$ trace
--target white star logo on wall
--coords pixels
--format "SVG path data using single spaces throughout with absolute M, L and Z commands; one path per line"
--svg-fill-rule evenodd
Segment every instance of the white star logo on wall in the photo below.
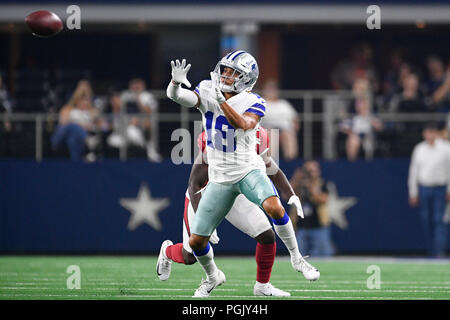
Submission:
M 328 199 L 327 203 L 328 211 L 329 216 L 332 222 L 342 229 L 347 229 L 348 225 L 348 222 L 345 215 L 345 211 L 357 203 L 357 197 L 339 197 L 337 191 L 336 185 L 330 181 L 327 185 L 328 189 Z
M 159 232 L 163 228 L 158 215 L 158 213 L 169 206 L 170 202 L 168 198 L 152 198 L 150 191 L 146 184 L 142 182 L 138 193 L 137 198 L 122 198 L 118 201 L 123 207 L 131 212 L 131 214 L 127 228 L 132 231 L 133 231 L 142 224 L 146 223 Z

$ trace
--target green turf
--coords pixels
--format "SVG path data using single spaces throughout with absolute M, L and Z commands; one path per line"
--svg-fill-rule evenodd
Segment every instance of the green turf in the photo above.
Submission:
M 173 262 L 170 280 L 163 282 L 158 280 L 155 271 L 156 257 L 116 256 L 0 256 L 0 299 L 156 299 L 160 300 L 179 299 L 190 299 L 204 274 L 199 265 L 185 266 Z M 450 261 L 435 262 L 431 261 L 363 259 L 346 259 L 310 260 L 321 272 L 321 278 L 315 282 L 306 281 L 302 275 L 293 270 L 288 259 L 284 257 L 277 257 L 272 274 L 271 283 L 276 286 L 291 293 L 291 297 L 283 299 L 401 299 L 450 299 Z M 253 257 L 216 257 L 216 264 L 223 270 L 227 277 L 226 283 L 214 290 L 209 299 L 222 299 L 244 300 L 253 299 L 253 289 L 256 273 L 256 264 Z M 70 275 L 66 271 L 69 265 L 79 265 L 81 272 L 81 289 L 67 289 L 67 280 Z M 377 265 L 380 269 L 381 289 L 368 289 L 367 280 L 370 275 L 367 271 L 369 265 Z

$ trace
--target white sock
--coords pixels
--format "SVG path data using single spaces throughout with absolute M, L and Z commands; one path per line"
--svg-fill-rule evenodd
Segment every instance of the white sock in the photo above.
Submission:
M 291 259 L 297 260 L 301 257 L 301 253 L 299 252 L 297 239 L 296 238 L 294 229 L 291 221 L 286 212 L 284 217 L 280 219 L 272 219 L 274 226 L 275 231 L 280 239 L 282 240 L 291 255 Z
M 198 251 L 194 251 L 194 255 L 201 266 L 207 275 L 208 279 L 211 278 L 215 278 L 218 270 L 213 258 L 214 258 L 213 248 L 211 247 L 209 243 L 208 243 L 206 248 L 204 250 Z

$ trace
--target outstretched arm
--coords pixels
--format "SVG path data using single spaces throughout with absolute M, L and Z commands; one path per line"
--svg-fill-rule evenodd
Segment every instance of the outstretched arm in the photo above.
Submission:
M 187 74 L 191 67 L 189 63 L 186 67 L 186 61 L 184 58 L 181 63 L 177 59 L 176 62 L 171 61 L 172 73 L 172 78 L 167 88 L 166 92 L 168 97 L 175 102 L 185 107 L 198 107 L 200 104 L 200 99 L 198 95 L 193 91 L 182 88 L 180 84 L 184 84 L 190 88 L 191 86 L 190 82 L 187 79 Z

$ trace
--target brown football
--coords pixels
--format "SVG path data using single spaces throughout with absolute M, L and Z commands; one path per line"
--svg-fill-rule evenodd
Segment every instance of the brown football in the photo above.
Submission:
M 49 37 L 54 35 L 60 32 L 63 28 L 63 24 L 61 20 L 55 13 L 45 10 L 40 10 L 34 12 L 30 14 L 25 18 L 25 22 L 31 30 L 33 34 L 38 36 L 45 37 Z

